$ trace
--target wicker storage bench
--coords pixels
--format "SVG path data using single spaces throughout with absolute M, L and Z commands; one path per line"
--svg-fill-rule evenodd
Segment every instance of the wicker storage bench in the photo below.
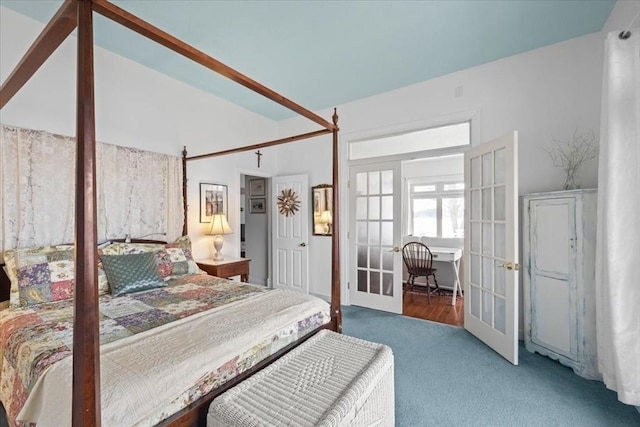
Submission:
M 207 427 L 274 426 L 394 426 L 394 372 L 393 357 L 390 347 L 323 330 L 273 364 L 216 398 L 210 406 L 207 421 Z

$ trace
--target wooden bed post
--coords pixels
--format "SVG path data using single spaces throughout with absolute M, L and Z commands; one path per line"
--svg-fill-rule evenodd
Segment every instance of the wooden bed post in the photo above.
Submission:
M 338 121 L 337 109 L 334 107 L 334 113 L 332 117 L 334 127 L 332 131 L 333 137 L 333 165 L 332 169 L 333 201 L 333 220 L 332 243 L 332 281 L 331 304 L 331 316 L 336 332 L 342 332 L 341 296 L 340 273 L 340 217 L 339 206 L 340 202 L 339 191 L 339 166 Z
M 96 155 L 95 129 L 92 4 L 90 0 L 80 0 L 77 4 L 78 41 L 77 58 L 77 140 L 75 220 L 75 294 L 73 340 L 73 391 L 72 426 L 101 426 L 100 387 L 99 312 L 98 308 L 97 263 Z
M 188 231 L 187 217 L 188 213 L 187 194 L 187 153 L 186 146 L 183 146 L 182 157 L 182 173 L 183 177 L 182 182 L 183 206 L 183 216 L 184 220 L 183 225 L 182 236 L 187 235 Z

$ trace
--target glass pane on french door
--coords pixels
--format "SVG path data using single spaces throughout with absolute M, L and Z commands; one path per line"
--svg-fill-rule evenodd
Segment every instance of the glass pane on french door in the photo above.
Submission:
M 350 283 L 351 291 L 351 303 L 377 309 L 395 312 L 401 312 L 402 307 L 401 282 L 400 274 L 401 260 L 398 247 L 400 239 L 400 223 L 399 219 L 401 210 L 399 195 L 401 194 L 399 164 L 385 164 L 381 165 L 351 166 L 351 205 L 353 210 L 351 214 L 351 245 L 355 259 L 351 267 L 352 271 Z
M 517 231 L 518 217 L 517 131 L 515 131 L 474 147 L 465 152 L 465 201 L 468 208 L 465 212 L 465 239 L 464 264 L 470 268 L 465 268 L 465 302 L 464 327 L 514 365 L 518 363 L 518 235 Z
M 471 271 L 469 285 L 470 313 L 498 331 L 505 333 L 506 306 L 505 301 L 505 270 L 502 266 L 506 263 L 505 210 L 505 160 L 504 149 L 499 149 L 471 159 L 470 188 L 471 195 L 470 214 L 471 229 L 470 242 Z
M 389 261 L 393 256 L 391 251 L 393 247 L 393 170 L 384 170 L 382 171 L 361 172 L 356 174 L 357 189 L 356 210 L 356 239 L 358 243 L 357 250 L 359 255 L 357 287 L 359 291 L 377 295 L 393 296 L 393 263 Z

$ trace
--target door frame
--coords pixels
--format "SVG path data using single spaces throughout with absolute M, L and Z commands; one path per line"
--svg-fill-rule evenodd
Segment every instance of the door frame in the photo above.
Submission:
M 268 288 L 272 288 L 272 279 L 273 275 L 272 266 L 272 213 L 270 201 L 271 196 L 269 192 L 266 192 L 267 196 L 266 211 L 266 217 L 267 225 L 266 229 L 267 249 L 266 253 L 267 273 L 268 276 L 266 286 Z M 240 212 L 240 198 L 244 196 L 240 192 L 242 179 L 246 175 L 264 178 L 269 182 L 268 188 L 271 189 L 271 180 L 275 175 L 271 173 L 241 168 L 237 168 L 236 171 L 235 177 L 238 190 L 238 198 L 235 204 L 235 208 L 236 212 Z M 238 250 L 236 256 L 239 257 L 241 250 L 241 240 L 240 229 L 238 228 L 238 232 L 234 233 L 235 237 L 234 239 Z M 240 225 L 240 216 L 238 216 L 238 226 Z M 250 209 L 247 204 L 244 209 Z
M 350 239 L 354 232 L 350 228 L 350 195 L 349 180 L 351 166 L 370 163 L 380 163 L 396 160 L 410 160 L 416 158 L 423 158 L 440 156 L 448 154 L 457 154 L 477 145 L 482 142 L 482 115 L 480 109 L 473 109 L 424 118 L 407 122 L 398 122 L 354 132 L 341 132 L 339 144 L 340 168 L 339 167 L 340 185 L 339 193 L 340 201 L 340 223 L 344 225 L 339 242 L 341 247 L 349 247 Z M 349 144 L 367 139 L 379 138 L 462 122 L 470 121 L 470 146 L 463 148 L 457 147 L 396 155 L 354 160 L 349 160 Z M 352 266 L 347 251 L 342 251 L 340 261 L 342 266 L 340 279 L 341 283 L 341 305 L 350 305 L 350 292 L 347 286 L 350 279 Z M 401 215 L 405 215 L 405 207 L 403 206 Z

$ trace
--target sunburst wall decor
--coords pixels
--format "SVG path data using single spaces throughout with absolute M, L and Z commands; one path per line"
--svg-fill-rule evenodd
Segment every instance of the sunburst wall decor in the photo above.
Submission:
M 277 204 L 279 209 L 280 214 L 287 216 L 293 216 L 299 210 L 300 202 L 298 199 L 298 195 L 291 189 L 285 189 L 287 190 L 282 190 L 281 194 L 278 198 Z

